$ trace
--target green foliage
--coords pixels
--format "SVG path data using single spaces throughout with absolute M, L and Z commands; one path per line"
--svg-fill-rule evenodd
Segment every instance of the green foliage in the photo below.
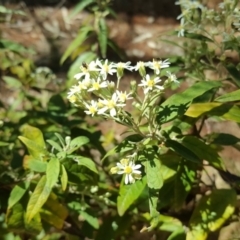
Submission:
M 78 3 L 69 17 L 73 17 L 84 9 L 93 14 L 85 20 L 76 37 L 61 58 L 61 64 L 69 58 L 74 61 L 68 72 L 69 80 L 61 82 L 48 68 L 35 66 L 31 58 L 34 52 L 12 41 L 0 39 L 1 75 L 6 90 L 10 90 L 14 100 L 10 98 L 0 98 L 0 205 L 1 209 L 0 222 L 0 238 L 7 239 L 110 239 L 136 239 L 135 232 L 152 232 L 157 239 L 178 240 L 204 240 L 213 232 L 220 231 L 222 227 L 237 221 L 238 209 L 236 201 L 239 188 L 238 176 L 230 175 L 233 179 L 228 190 L 215 185 L 214 180 L 210 186 L 202 180 L 202 175 L 209 167 L 227 175 L 229 171 L 226 157 L 220 153 L 224 146 L 230 146 L 239 151 L 240 138 L 224 129 L 216 132 L 208 127 L 208 120 L 223 124 L 227 120 L 235 123 L 237 133 L 240 121 L 239 65 L 234 56 L 240 54 L 238 30 L 239 26 L 239 1 L 226 0 L 215 10 L 209 9 L 199 1 L 178 1 L 182 9 L 180 35 L 187 41 L 182 44 L 176 44 L 184 49 L 184 57 L 179 57 L 172 68 L 168 68 L 171 61 L 154 60 L 147 63 L 139 62 L 133 68 L 128 62 L 115 64 L 108 60 L 102 61 L 93 59 L 107 57 L 108 45 L 118 51 L 113 41 L 109 40 L 106 18 L 110 14 L 115 15 L 109 7 L 109 1 L 84 0 Z M 96 118 L 96 122 L 110 120 L 127 128 L 119 143 L 114 139 L 110 140 L 112 149 L 104 146 L 102 133 L 89 123 L 91 116 Z M 142 79 L 140 84 L 134 81 L 129 84 L 129 92 L 123 92 L 118 88 L 125 70 L 138 71 Z M 184 88 L 166 98 L 165 89 L 178 86 L 177 77 L 166 70 L 179 69 L 182 77 L 179 84 Z M 10 14 L 24 14 L 19 11 L 14 11 L 1 6 L 0 11 L 3 16 Z M 127 111 L 123 108 L 130 99 L 134 111 Z M 115 82 L 108 81 L 108 74 L 117 78 Z M 139 93 L 138 88 L 143 88 L 143 98 Z M 79 85 L 73 85 L 73 78 L 77 79 Z M 153 73 L 146 72 L 147 68 L 153 69 Z

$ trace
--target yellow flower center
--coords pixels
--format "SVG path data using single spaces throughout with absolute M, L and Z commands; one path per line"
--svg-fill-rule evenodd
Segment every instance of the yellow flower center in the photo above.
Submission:
M 153 64 L 154 68 L 156 69 L 160 69 L 161 66 L 160 65 L 158 62 L 154 61 Z
M 79 86 L 79 90 L 83 90 L 85 86 L 83 83 L 79 83 L 78 88 Z
M 97 105 L 100 109 L 101 108 L 104 106 L 101 102 L 98 102 Z
M 155 84 L 154 80 L 151 79 L 147 81 L 148 88 L 149 87 L 153 87 Z
M 74 95 L 72 95 L 69 99 L 69 100 L 71 103 L 75 103 L 77 101 L 77 97 Z
M 114 101 L 113 100 L 109 100 L 111 101 L 108 101 L 107 107 L 110 109 L 115 108 L 116 105 Z
M 89 113 L 90 111 L 93 115 L 94 114 L 98 111 L 97 110 L 95 107 L 91 106 L 90 108 L 89 106 Z
M 121 93 L 119 97 L 122 102 L 125 102 L 127 97 L 126 94 L 122 93 Z
M 126 166 L 124 170 L 125 173 L 127 174 L 131 174 L 132 172 L 132 167 L 130 166 Z
M 103 67 L 103 68 L 107 74 L 109 71 L 109 67 L 106 63 Z
M 95 82 L 94 84 L 93 82 L 93 87 L 95 90 L 99 90 L 100 86 L 101 85 L 97 82 Z
M 88 72 L 88 68 L 82 66 L 80 67 L 82 72 L 87 73 Z

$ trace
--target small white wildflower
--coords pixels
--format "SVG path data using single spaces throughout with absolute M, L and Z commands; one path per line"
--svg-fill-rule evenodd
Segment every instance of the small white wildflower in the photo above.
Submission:
M 67 97 L 70 102 L 72 103 L 76 103 L 77 99 L 77 96 L 73 94 L 74 95 L 70 95 Z
M 141 166 L 140 164 L 134 165 L 136 164 L 132 161 L 128 161 L 130 160 L 126 158 L 120 161 L 120 163 L 117 163 L 117 167 L 115 167 L 110 170 L 112 172 L 110 173 L 125 174 L 125 184 L 132 183 L 134 183 L 136 179 L 140 179 L 141 177 L 141 171 L 139 170 L 137 170 L 141 168 Z
M 86 78 L 84 79 L 89 79 L 90 77 L 91 72 L 96 71 L 97 71 L 96 67 L 96 63 L 93 61 L 88 64 L 84 63 L 80 68 L 81 72 L 75 75 L 74 74 L 74 78 L 78 80 L 79 79 L 82 77 Z
M 101 67 L 97 70 L 99 70 L 101 75 L 102 75 L 104 80 L 106 80 L 108 74 L 110 74 L 111 75 L 117 71 L 114 64 L 112 63 L 108 64 L 108 60 L 107 58 L 103 64 L 102 64 L 100 60 L 97 60 L 96 62 L 97 66 Z
M 85 82 L 86 81 L 79 81 L 78 84 L 78 86 L 77 86 L 79 90 L 79 92 L 80 92 L 87 89 L 88 86 L 87 85 Z
M 183 18 L 181 18 L 180 25 L 178 29 L 178 37 L 184 37 L 185 31 L 185 19 Z
M 117 67 L 117 76 L 119 80 L 123 75 L 124 71 L 124 69 L 130 70 L 128 71 L 132 71 L 133 67 L 132 68 L 131 63 L 130 61 L 125 63 L 123 62 L 117 62 L 119 63 L 115 64 L 116 69 Z
M 92 99 L 90 104 L 86 103 L 85 102 L 85 106 L 87 109 L 88 110 L 84 111 L 86 114 L 94 116 L 97 112 L 98 110 L 98 103 L 95 101 L 93 100 Z
M 132 93 L 127 93 L 126 91 L 124 92 L 117 90 L 116 92 L 120 102 L 121 102 L 125 103 L 127 100 L 132 99 L 131 94 Z
M 100 78 L 99 78 L 96 80 L 93 79 L 91 82 L 91 86 L 88 90 L 88 92 L 97 91 L 102 88 L 106 88 L 108 85 L 106 81 L 102 81 L 102 83 Z
M 160 90 L 162 90 L 165 88 L 162 86 L 157 85 L 157 83 L 161 82 L 161 79 L 158 77 L 154 78 L 150 78 L 150 77 L 147 73 L 146 78 L 146 79 L 141 80 L 142 83 L 137 85 L 144 87 L 143 88 L 144 90 L 144 94 L 146 94 L 150 91 L 151 91 L 156 88 Z
M 170 82 L 179 83 L 179 81 L 177 79 L 176 75 L 169 72 L 167 72 L 168 79 Z
M 115 83 L 112 81 L 107 81 L 107 87 L 110 89 L 114 89 L 115 87 Z
M 79 89 L 78 85 L 75 85 L 71 87 L 68 93 L 68 96 L 75 95 L 73 94 L 80 93 L 80 89 Z
M 157 75 L 160 73 L 160 69 L 169 67 L 170 64 L 168 59 L 164 60 L 165 61 L 160 60 L 158 61 L 154 59 L 153 60 L 152 62 L 148 62 L 148 67 L 154 70 Z
M 118 98 L 117 93 L 115 93 L 111 96 L 113 97 L 109 100 L 107 99 L 99 100 L 99 104 L 102 104 L 103 106 L 98 112 L 98 114 L 102 114 L 106 112 L 107 111 L 109 111 L 110 115 L 113 117 L 117 115 L 117 110 L 118 108 L 122 108 L 126 105 L 122 103 L 120 103 L 118 102 Z
M 146 74 L 146 71 L 145 66 L 147 66 L 147 63 L 141 61 L 137 62 L 136 66 L 132 68 L 134 69 L 132 70 L 139 71 L 140 74 L 143 78 Z

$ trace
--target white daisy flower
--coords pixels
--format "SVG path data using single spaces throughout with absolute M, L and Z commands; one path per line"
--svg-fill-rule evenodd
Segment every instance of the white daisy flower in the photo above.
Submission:
M 98 103 L 95 101 L 93 100 L 92 99 L 90 104 L 86 103 L 85 102 L 85 106 L 87 109 L 88 110 L 84 111 L 86 114 L 94 116 L 97 112 L 98 110 Z
M 79 89 L 78 85 L 75 85 L 71 87 L 68 93 L 68 96 L 75 95 L 73 94 L 80 93 L 80 89 Z
M 67 97 L 70 102 L 74 104 L 74 102 L 75 104 L 77 100 L 77 96 L 75 95 L 70 95 Z
M 102 104 L 103 106 L 98 112 L 98 114 L 102 114 L 106 112 L 107 111 L 109 111 L 110 115 L 113 117 L 117 115 L 117 110 L 120 108 L 124 107 L 126 105 L 122 103 L 117 102 L 119 101 L 117 93 L 115 93 L 111 96 L 113 97 L 109 100 L 105 99 L 101 100 L 99 100 L 99 104 Z
M 131 98 L 131 93 L 127 93 L 125 90 L 125 92 L 117 90 L 116 92 L 118 97 L 119 101 L 124 103 L 128 100 L 133 98 L 132 96 Z
M 115 87 L 115 82 L 111 81 L 107 81 L 107 87 L 110 89 L 114 89 Z
M 115 167 L 110 170 L 112 172 L 110 173 L 125 174 L 125 184 L 132 183 L 134 183 L 136 179 L 140 179 L 141 177 L 141 171 L 139 170 L 137 170 L 141 168 L 141 166 L 140 164 L 134 165 L 136 164 L 132 161 L 128 161 L 130 160 L 126 158 L 120 161 L 120 163 L 117 163 L 117 167 Z
M 125 63 L 123 62 L 117 62 L 119 63 L 115 64 L 116 69 L 117 67 L 117 76 L 119 80 L 123 75 L 124 71 L 124 69 L 130 70 L 128 71 L 132 71 L 133 69 L 132 65 L 131 67 L 131 63 L 130 61 Z
M 142 61 L 138 61 L 140 62 L 137 62 L 136 66 L 132 68 L 136 71 L 138 71 L 140 68 L 144 68 L 145 70 L 145 67 L 146 63 Z
M 146 78 L 146 79 L 141 80 L 142 83 L 137 85 L 144 87 L 143 88 L 144 90 L 144 94 L 146 94 L 150 91 L 151 91 L 156 88 L 157 89 L 162 90 L 165 88 L 162 86 L 157 85 L 157 83 L 161 82 L 161 79 L 158 77 L 154 78 L 150 78 L 150 77 L 147 73 Z
M 123 62 L 119 62 L 116 64 L 115 64 L 117 69 L 126 69 L 130 71 L 132 71 L 133 67 L 131 66 L 131 62 L 129 61 L 125 63 Z
M 148 67 L 154 70 L 157 75 L 159 74 L 161 69 L 164 68 L 166 68 L 170 66 L 170 64 L 168 60 L 169 59 L 167 59 L 163 61 L 160 60 L 158 61 L 154 59 L 153 60 L 152 62 L 148 62 Z
M 99 66 L 99 67 L 98 71 L 99 70 L 101 75 L 102 75 L 104 80 L 106 80 L 108 74 L 112 75 L 114 73 L 117 71 L 114 64 L 112 63 L 108 64 L 108 60 L 107 58 L 103 64 L 101 64 L 103 63 L 99 60 L 96 61 L 97 66 Z
M 140 74 L 143 78 L 146 74 L 146 71 L 145 66 L 147 66 L 147 63 L 141 61 L 137 62 L 136 66 L 132 68 L 134 69 L 132 70 L 139 71 Z
M 81 72 L 75 75 L 74 74 L 74 78 L 78 80 L 79 79 L 83 77 L 86 79 L 89 79 L 90 77 L 90 73 L 96 71 L 97 71 L 96 64 L 94 61 L 90 62 L 89 64 L 83 63 L 80 68 Z
M 102 88 L 106 88 L 108 85 L 106 81 L 102 81 L 102 83 L 100 78 L 99 78 L 96 80 L 93 79 L 91 82 L 91 86 L 88 90 L 88 92 L 97 91 Z
M 168 72 L 167 71 L 168 81 L 176 83 L 180 83 L 179 82 L 177 79 L 177 78 L 175 74 L 170 74 L 172 73 Z

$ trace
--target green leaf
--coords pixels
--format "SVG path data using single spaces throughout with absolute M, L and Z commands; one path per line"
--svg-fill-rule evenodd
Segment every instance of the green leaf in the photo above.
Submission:
M 65 168 L 64 165 L 61 165 L 61 180 L 62 190 L 65 191 L 67 187 L 68 181 L 68 176 Z
M 222 159 L 218 154 L 210 145 L 206 145 L 206 144 L 196 137 L 192 136 L 185 136 L 185 137 L 181 139 L 181 143 L 190 150 L 194 152 L 199 158 L 203 160 L 207 160 L 211 165 L 218 169 L 225 170 L 225 167 Z
M 210 103 L 202 103 L 192 104 L 188 109 L 185 114 L 187 116 L 192 117 L 194 118 L 199 117 L 204 114 L 206 114 L 212 116 L 219 116 L 227 120 L 236 121 L 234 122 L 240 123 L 240 110 L 239 106 L 235 105 L 212 102 Z
M 89 141 L 90 140 L 86 137 L 82 136 L 75 138 L 70 142 L 69 151 L 68 149 L 68 154 L 70 154 L 74 151 L 78 149 L 82 146 L 88 143 Z
M 41 157 L 45 155 L 48 152 L 44 149 L 46 148 L 43 148 L 39 145 L 33 140 L 31 140 L 22 136 L 17 137 L 25 144 L 27 148 L 29 153 L 33 158 L 37 159 L 41 159 Z
M 177 230 L 170 235 L 167 239 L 168 240 L 186 240 L 186 235 L 184 229 L 181 229 Z
M 219 88 L 222 84 L 221 82 L 213 81 L 209 81 L 207 82 L 199 82 L 190 87 L 186 90 L 184 92 L 175 94 L 168 98 L 159 108 L 157 115 L 157 119 L 159 123 L 164 123 L 170 121 L 179 116 L 182 116 L 186 111 L 191 101 L 207 92 L 207 91 L 211 90 L 215 88 Z
M 98 37 L 99 47 L 100 45 L 101 56 L 104 58 L 106 58 L 107 44 L 108 38 L 108 34 L 106 22 L 104 18 L 102 18 L 99 20 L 99 24 L 98 28 L 99 27 Z
M 53 148 L 59 151 L 62 151 L 63 150 L 61 146 L 59 144 L 52 140 L 46 140 Z
M 83 26 L 79 32 L 77 36 L 71 43 L 66 50 L 62 57 L 60 61 L 61 64 L 71 55 L 73 51 L 85 41 L 89 32 L 93 30 L 91 26 Z
M 31 220 L 30 222 L 26 221 L 26 215 L 24 215 L 24 221 L 26 232 L 36 235 L 38 235 L 43 229 L 40 215 L 38 212 Z
M 211 143 L 221 145 L 234 145 L 239 142 L 240 142 L 240 138 L 237 138 L 237 137 L 230 134 L 222 133 L 214 133 L 213 136 L 209 137 L 211 138 Z
M 85 211 L 81 211 L 80 216 L 84 218 L 93 228 L 98 229 L 99 227 L 99 225 L 98 218 L 94 216 L 93 210 L 92 212 L 90 209 L 86 209 Z
M 57 183 L 59 174 L 60 172 L 60 163 L 58 159 L 56 158 L 51 158 L 47 165 L 46 173 L 46 177 L 47 181 L 46 182 L 46 187 L 47 185 L 50 189 L 53 188 L 56 183 Z
M 41 158 L 41 155 L 43 155 L 47 154 L 45 143 L 42 133 L 39 129 L 28 125 L 27 125 L 22 128 L 23 136 L 19 136 L 18 138 L 25 144 L 28 150 L 30 155 L 37 159 Z
M 25 213 L 22 204 L 18 203 L 14 205 L 13 208 L 8 209 L 8 211 L 6 217 L 6 222 L 8 226 L 8 229 L 13 231 L 14 232 L 22 233 L 27 234 L 25 233 L 37 235 L 38 234 L 41 232 L 42 228 L 41 220 L 39 214 L 35 215 L 35 216 L 30 222 L 26 222 L 25 219 Z
M 24 210 L 22 204 L 18 203 L 14 205 L 13 208 L 9 209 L 8 210 L 6 217 L 6 221 L 8 225 L 8 228 L 15 230 L 20 230 L 24 232 Z
M 163 180 L 161 170 L 161 164 L 159 159 L 155 158 L 154 159 L 154 155 L 153 158 L 147 158 L 147 161 L 145 165 L 145 169 L 147 178 L 147 184 L 149 188 L 155 189 L 159 189 L 161 188 L 163 184 Z M 148 156 L 145 157 L 149 157 L 149 154 Z
M 36 143 L 38 145 L 43 148 L 47 147 L 45 146 L 45 142 L 43 136 L 43 135 L 40 129 L 33 127 L 29 125 L 25 125 L 21 130 L 22 130 L 23 136 L 24 137 L 30 140 L 34 140 Z
M 191 117 L 195 118 L 199 117 L 203 114 L 205 113 L 209 113 L 212 109 L 216 108 L 221 107 L 222 103 L 211 102 L 209 103 L 199 103 L 191 104 L 187 111 L 186 110 L 185 115 Z
M 187 38 L 196 40 L 206 42 L 213 42 L 213 40 L 201 34 L 194 33 L 185 31 L 184 33 L 184 37 Z
M 22 84 L 20 80 L 13 77 L 7 76 L 3 76 L 2 78 L 6 83 L 9 88 L 14 89 L 18 89 L 22 87 Z
M 40 180 L 34 190 L 34 191 L 30 197 L 27 207 L 26 214 L 26 221 L 29 222 L 30 222 L 33 217 L 41 210 L 41 208 L 47 200 L 50 194 L 52 189 L 47 186 L 46 183 L 47 181 L 46 176 L 42 176 Z
M 234 212 L 237 198 L 236 192 L 232 189 L 218 189 L 213 191 L 209 195 L 203 196 L 198 205 L 195 209 L 190 220 L 190 231 L 187 232 L 187 240 L 193 240 L 191 239 L 199 240 L 203 240 L 207 239 L 209 232 L 213 232 L 220 228 L 226 221 Z
M 24 195 L 28 189 L 30 184 L 30 182 L 26 181 L 25 182 L 21 182 L 14 187 L 11 192 L 8 200 L 8 209 L 12 208 Z
M 93 3 L 95 3 L 95 0 L 83 0 L 85 1 L 80 1 L 74 8 L 69 15 L 69 19 L 72 19 L 74 17 L 80 12 L 88 6 Z
M 42 161 L 38 160 L 31 156 L 27 155 L 24 156 L 23 165 L 25 169 L 31 169 L 32 171 L 39 172 L 46 172 L 47 164 L 47 162 Z
M 229 72 L 232 77 L 233 82 L 237 85 L 236 86 L 240 87 L 240 77 L 239 79 L 240 74 L 239 70 L 232 64 L 228 64 L 226 67 L 227 71 Z
M 240 89 L 239 89 L 235 91 L 233 91 L 233 92 L 222 95 L 216 98 L 214 101 L 221 102 L 227 102 L 236 101 L 240 101 Z
M 28 48 L 26 48 L 20 44 L 13 41 L 8 40 L 4 39 L 0 39 L 0 49 L 5 49 L 18 53 L 22 54 L 24 53 L 28 53 L 32 54 L 35 52 L 32 49 Z
M 159 196 L 159 189 L 154 189 L 148 188 L 149 198 L 149 206 L 150 214 L 151 218 L 150 227 L 148 227 L 148 231 L 152 230 L 158 226 L 160 218 L 159 220 L 159 218 L 160 214 L 157 209 Z
M 202 162 L 200 158 L 192 151 L 187 148 L 178 142 L 173 140 L 168 140 L 165 142 L 165 146 L 169 148 L 175 152 L 179 154 L 184 158 L 187 160 L 200 164 Z
M 41 213 L 41 218 L 52 225 L 53 226 L 60 230 L 63 226 L 68 215 L 68 211 L 66 207 L 60 203 L 59 202 L 56 195 L 52 193 L 51 193 L 48 199 L 44 205 L 44 207 L 45 208 L 41 209 L 40 215 Z
M 140 180 L 138 180 L 134 183 L 130 185 L 125 185 L 123 180 L 121 183 L 120 189 L 119 191 L 119 195 L 117 199 L 117 206 L 118 212 L 120 216 L 123 216 L 124 214 L 129 208 L 140 196 L 146 186 L 146 177 L 144 177 Z
M 159 220 L 160 224 L 159 229 L 163 231 L 173 232 L 180 231 L 178 230 L 184 231 L 183 225 L 182 225 L 181 221 L 175 218 L 170 216 L 164 215 L 160 214 L 162 215 L 159 215 Z
M 9 145 L 11 143 L 5 142 L 0 141 L 0 147 L 4 147 Z
M 173 207 L 176 211 L 177 210 L 181 209 L 183 205 L 188 194 L 192 188 L 192 187 L 197 175 L 197 171 L 199 168 L 199 166 L 192 162 L 190 162 L 182 161 L 180 165 L 176 176 L 174 180 L 174 200 Z
M 96 173 L 97 175 L 98 173 L 98 171 L 94 162 L 89 158 L 84 157 L 80 156 L 74 159 L 78 164 L 79 165 L 85 166 L 86 167 L 90 170 Z

